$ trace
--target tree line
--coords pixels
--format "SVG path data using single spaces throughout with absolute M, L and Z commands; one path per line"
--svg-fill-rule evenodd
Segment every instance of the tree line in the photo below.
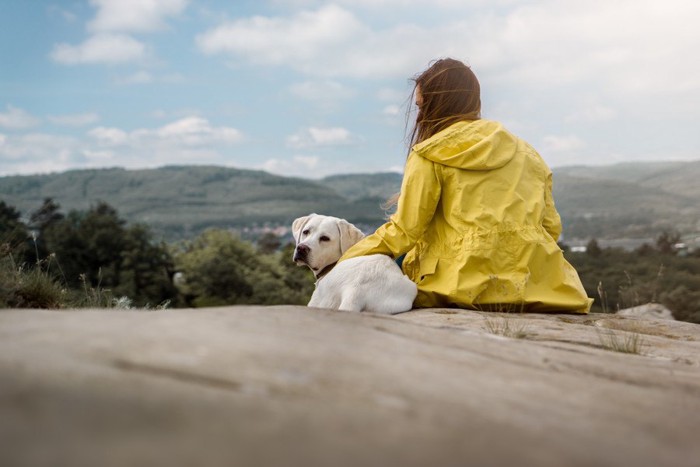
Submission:
M 65 215 L 54 200 L 48 199 L 24 221 L 16 209 L 0 200 L 0 307 L 24 307 L 55 308 L 79 306 L 165 307 L 208 306 L 231 304 L 305 304 L 313 291 L 313 281 L 308 273 L 291 262 L 293 245 L 271 244 L 271 238 L 263 238 L 256 246 L 225 230 L 208 230 L 192 240 L 169 244 L 156 240 L 148 226 L 140 224 L 128 225 L 115 209 L 105 202 L 99 202 L 86 211 L 71 211 Z
M 592 311 L 609 312 L 653 302 L 662 304 L 671 310 L 676 319 L 700 324 L 700 248 L 693 251 L 678 248 L 680 237 L 678 233 L 665 231 L 660 234 L 654 243 L 646 243 L 631 252 L 620 248 L 602 248 L 595 239 L 590 240 L 584 253 L 573 252 L 565 247 L 565 254 L 570 263 L 575 267 L 589 296 L 595 299 Z
M 294 245 L 270 234 L 260 237 L 255 243 L 243 240 L 232 232 L 221 229 L 207 230 L 193 239 L 171 243 L 157 240 L 148 226 L 140 224 L 129 225 L 108 203 L 99 202 L 85 211 L 71 211 L 65 214 L 54 200 L 48 199 L 24 221 L 15 208 L 0 201 L 0 307 L 64 308 L 85 306 L 100 307 L 198 307 L 237 304 L 306 304 L 313 290 L 313 276 L 307 269 L 296 266 L 291 259 Z M 692 252 L 675 249 L 679 239 L 677 234 L 665 232 L 652 244 L 646 244 L 634 251 L 600 247 L 595 239 L 590 241 L 585 253 L 574 252 L 563 246 L 567 258 L 578 271 L 588 295 L 595 299 L 594 311 L 607 312 L 651 302 L 660 302 L 672 310 L 676 319 L 700 323 L 700 249 Z

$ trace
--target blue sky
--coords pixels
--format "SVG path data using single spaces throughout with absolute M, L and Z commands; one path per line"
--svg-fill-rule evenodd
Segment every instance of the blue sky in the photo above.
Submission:
M 312 178 L 338 173 L 401 170 L 406 154 L 404 134 L 412 76 L 425 69 L 434 58 L 451 56 L 471 64 L 482 84 L 483 117 L 498 120 L 537 148 L 550 166 L 606 164 L 623 161 L 700 160 L 700 59 L 700 2 L 689 0 L 645 1 L 641 0 L 489 0 L 276 0 L 262 1 L 172 0 L 0 0 L 0 175 L 43 173 L 90 167 L 154 167 L 176 164 L 216 164 Z

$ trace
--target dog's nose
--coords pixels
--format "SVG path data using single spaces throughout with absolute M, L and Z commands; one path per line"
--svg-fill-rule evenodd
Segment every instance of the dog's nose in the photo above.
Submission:
M 304 244 L 301 244 L 296 247 L 294 256 L 293 260 L 296 261 L 301 261 L 305 260 L 310 250 L 308 246 Z

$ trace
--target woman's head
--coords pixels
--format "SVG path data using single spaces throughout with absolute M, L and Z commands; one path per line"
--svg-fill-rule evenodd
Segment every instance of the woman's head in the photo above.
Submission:
M 459 121 L 479 119 L 481 110 L 480 87 L 478 80 L 470 68 L 458 60 L 447 58 L 435 61 L 430 67 L 415 78 L 414 94 L 418 105 L 418 111 L 415 125 L 412 131 L 410 145 L 415 144 L 424 140 L 454 123 Z

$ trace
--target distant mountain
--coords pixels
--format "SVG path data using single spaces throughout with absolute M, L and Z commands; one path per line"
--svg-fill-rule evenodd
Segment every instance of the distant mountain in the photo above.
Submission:
M 373 174 L 353 174 L 335 175 L 327 177 L 321 180 L 320 183 L 325 186 L 332 189 L 339 194 L 350 200 L 356 200 L 364 198 L 378 198 L 386 200 L 399 191 L 402 179 L 402 174 L 396 173 L 377 173 Z
M 277 176 L 265 172 L 210 166 L 170 166 L 156 169 L 142 170 L 109 169 L 79 170 L 47 175 L 0 177 L 0 199 L 27 214 L 40 206 L 45 198 L 51 197 L 61 205 L 64 211 L 85 209 L 98 201 L 104 201 L 115 207 L 128 222 L 145 222 L 170 239 L 192 236 L 208 227 L 240 228 L 255 226 L 289 226 L 295 217 L 315 212 L 340 216 L 370 231 L 386 219 L 381 204 L 400 189 L 401 175 L 394 173 L 336 175 L 317 180 Z M 617 238 L 624 237 L 653 238 L 664 230 L 677 230 L 687 233 L 698 231 L 700 216 L 700 182 L 700 161 L 696 162 L 620 164 L 602 167 L 565 167 L 554 170 L 555 201 L 564 221 L 564 238 Z
M 45 198 L 50 197 L 57 201 L 65 211 L 86 209 L 98 201 L 104 201 L 115 207 L 128 221 L 146 223 L 171 238 L 189 236 L 209 227 L 241 228 L 256 225 L 289 225 L 297 217 L 314 211 L 337 214 L 362 224 L 380 224 L 384 213 L 379 209 L 380 199 L 363 199 L 349 200 L 322 184 L 310 180 L 277 176 L 261 171 L 243 170 L 211 166 L 172 166 L 157 169 L 143 170 L 108 169 L 70 171 L 56 174 L 29 176 L 13 176 L 0 178 L 0 198 L 26 214 L 39 207 Z
M 570 238 L 655 237 L 664 230 L 675 230 L 686 234 L 699 232 L 700 228 L 700 161 L 682 162 L 621 163 L 608 166 L 573 166 L 554 169 L 554 189 L 555 201 L 564 221 L 564 234 Z
M 578 178 L 619 181 L 637 184 L 646 187 L 658 188 L 668 192 L 691 198 L 700 199 L 700 160 L 688 162 L 667 162 L 621 163 L 608 166 L 574 166 L 559 168 L 554 172 Z

